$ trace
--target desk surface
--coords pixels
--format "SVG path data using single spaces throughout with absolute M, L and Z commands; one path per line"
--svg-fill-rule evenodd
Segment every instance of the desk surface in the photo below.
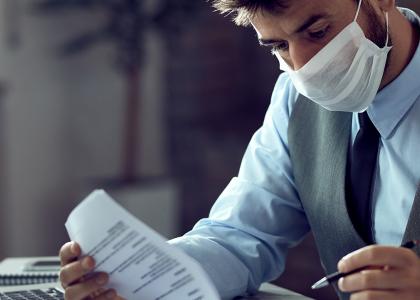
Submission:
M 250 297 L 242 297 L 236 298 L 238 300 L 242 299 L 243 300 L 247 300 L 245 299 L 252 300 L 311 300 L 311 298 L 306 297 L 290 291 L 270 284 L 263 284 L 258 294 L 254 296 Z M 29 286 L 0 286 L 0 292 L 4 292 L 22 290 L 37 288 L 59 287 L 59 284 L 55 283 L 48 283 L 44 284 L 41 284 Z
M 307 297 L 279 287 L 271 284 L 263 284 L 260 289 L 260 292 L 256 295 L 252 297 L 239 298 L 239 299 L 268 300 L 308 300 L 313 299 Z

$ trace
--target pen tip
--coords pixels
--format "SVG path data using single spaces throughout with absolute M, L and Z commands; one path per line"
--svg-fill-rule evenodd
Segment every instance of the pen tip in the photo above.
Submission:
M 311 289 L 319 289 L 324 287 L 328 285 L 329 283 L 327 279 L 328 278 L 322 278 L 322 279 L 312 285 Z

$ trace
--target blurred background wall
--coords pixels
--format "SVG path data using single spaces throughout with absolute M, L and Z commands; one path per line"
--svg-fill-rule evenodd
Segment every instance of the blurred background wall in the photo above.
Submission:
M 250 29 L 238 28 L 227 19 L 215 14 L 206 1 L 197 1 L 165 0 L 142 1 L 142 13 L 151 17 L 149 27 L 142 23 L 140 75 L 133 84 L 118 64 L 118 49 L 114 40 L 93 43 L 93 46 L 72 55 L 60 55 L 61 47 L 80 33 L 94 31 L 108 22 L 110 15 L 106 10 L 92 7 L 45 10 L 34 9 L 41 0 L 2 0 L 0 4 L 0 209 L 0 257 L 13 256 L 54 255 L 67 239 L 64 223 L 70 210 L 94 188 L 104 188 L 130 210 L 168 238 L 184 233 L 199 219 L 206 216 L 212 204 L 228 182 L 237 173 L 242 155 L 253 132 L 261 125 L 278 72 L 277 62 L 267 51 L 258 47 L 255 35 Z M 315 294 L 307 288 L 322 275 L 310 235 L 301 245 L 291 251 L 286 272 L 277 283 L 320 299 L 336 299 L 329 289 Z M 127 106 L 130 88 L 137 85 L 139 92 L 139 106 L 135 107 L 134 136 L 128 135 L 137 154 L 133 162 L 134 168 L 128 177 L 126 168 Z M 399 1 L 403 5 L 420 10 L 419 1 Z

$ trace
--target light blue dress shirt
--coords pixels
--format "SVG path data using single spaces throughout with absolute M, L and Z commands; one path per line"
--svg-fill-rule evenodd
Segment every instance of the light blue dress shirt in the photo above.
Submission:
M 262 127 L 254 134 L 244 156 L 238 176 L 231 181 L 215 203 L 208 218 L 200 220 L 192 230 L 182 237 L 170 241 L 199 262 L 211 277 L 223 299 L 229 299 L 237 295 L 255 291 L 262 282 L 273 280 L 284 270 L 287 249 L 297 244 L 310 229 L 295 187 L 288 147 L 287 132 L 289 119 L 298 95 L 287 74 L 282 74 L 277 83 Z M 420 177 L 420 46 L 411 62 L 395 80 L 378 93 L 368 112 L 381 137 L 373 196 L 373 225 L 374 235 L 378 244 L 400 245 Z M 357 114 L 353 114 L 352 136 L 353 140 L 359 129 Z M 403 11 L 413 23 L 420 23 L 418 16 L 410 11 Z

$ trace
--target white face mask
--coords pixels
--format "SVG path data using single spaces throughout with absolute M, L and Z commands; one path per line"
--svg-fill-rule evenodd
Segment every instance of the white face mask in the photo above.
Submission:
M 374 43 L 366 38 L 362 30 L 356 21 L 360 10 L 362 0 L 360 0 L 354 21 L 346 27 L 308 62 L 303 67 L 296 71 L 292 70 L 279 54 L 275 53 L 280 63 L 280 69 L 287 72 L 298 92 L 330 111 L 363 112 L 372 103 L 378 91 L 383 75 L 388 53 L 392 47 L 388 47 L 389 31 L 388 13 L 386 13 L 387 38 L 385 47 L 381 49 Z

